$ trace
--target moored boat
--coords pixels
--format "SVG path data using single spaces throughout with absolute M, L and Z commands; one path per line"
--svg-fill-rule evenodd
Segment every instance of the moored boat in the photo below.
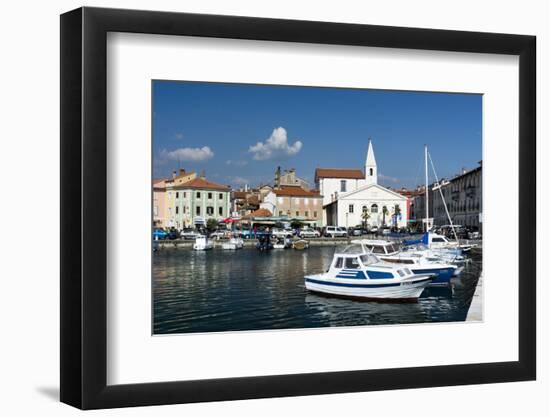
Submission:
M 357 250 L 355 244 L 335 253 L 329 270 L 325 273 L 305 276 L 305 285 L 307 290 L 336 296 L 356 298 L 367 300 L 386 300 L 415 301 L 432 281 L 436 275 L 431 273 L 415 274 L 407 267 L 385 263 L 372 254 L 365 252 L 361 249 Z
M 303 239 L 296 240 L 298 241 L 293 242 L 292 246 L 294 249 L 301 250 L 307 249 L 309 247 L 309 243 L 307 240 Z
M 401 251 L 397 243 L 381 240 L 359 239 L 361 240 L 352 240 L 352 244 L 360 245 L 365 252 L 374 254 L 382 261 L 389 263 L 405 266 L 417 275 L 428 274 L 435 274 L 435 278 L 430 284 L 431 286 L 444 285 L 448 285 L 452 277 L 458 276 L 462 270 L 462 267 L 445 262 L 440 258 L 434 256 L 430 257 L 420 251 L 416 252 L 405 252 Z
M 233 250 L 242 249 L 244 245 L 243 239 L 238 237 L 232 237 L 227 241 L 222 243 L 222 249 L 227 250 Z
M 213 244 L 212 241 L 205 236 L 201 235 L 202 236 L 197 237 L 194 244 L 193 245 L 193 249 L 199 251 L 205 250 L 209 250 L 213 248 Z
M 293 246 L 290 238 L 288 237 L 278 237 L 273 245 L 273 249 L 287 249 Z

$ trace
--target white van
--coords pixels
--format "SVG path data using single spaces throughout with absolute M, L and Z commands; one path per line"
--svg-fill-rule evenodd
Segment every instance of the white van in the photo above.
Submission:
M 330 226 L 326 226 L 324 233 L 324 236 L 333 238 L 336 237 L 347 237 L 347 231 L 344 227 Z

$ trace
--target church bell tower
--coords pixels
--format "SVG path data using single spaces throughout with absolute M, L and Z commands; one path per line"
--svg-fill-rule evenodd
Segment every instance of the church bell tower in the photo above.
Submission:
M 367 184 L 369 185 L 373 184 L 377 184 L 377 166 L 371 140 L 369 137 L 369 142 L 365 165 L 365 179 Z

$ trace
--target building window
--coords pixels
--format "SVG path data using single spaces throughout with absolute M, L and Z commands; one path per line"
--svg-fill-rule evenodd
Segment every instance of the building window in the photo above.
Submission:
M 201 193 L 199 192 L 196 193 L 196 198 L 201 198 Z
M 354 206 L 353 204 L 349 204 L 348 208 L 348 212 L 350 213 L 354 213 Z
M 210 206 L 207 206 L 206 209 L 206 214 L 212 216 L 214 212 L 214 208 Z
M 183 214 L 185 214 L 187 210 L 186 211 L 186 206 L 183 206 Z
M 300 215 L 298 210 L 297 212 L 296 210 L 296 216 L 299 216 Z
M 196 215 L 200 215 L 201 213 L 200 206 L 197 206 L 196 209 Z
M 317 218 L 317 211 L 314 211 L 313 213 L 313 217 L 316 218 Z
M 176 199 L 180 198 L 179 197 L 179 192 L 176 192 Z
M 223 194 L 221 193 L 219 193 L 219 200 L 223 200 Z
M 372 204 L 371 207 L 371 212 L 374 213 L 378 213 L 378 208 L 377 204 Z
M 373 168 L 370 168 L 369 171 L 370 176 L 373 176 Z
M 341 180 L 340 183 L 340 192 L 346 192 L 346 180 Z
M 186 198 L 186 192 L 183 192 L 183 198 Z
M 178 214 L 179 214 L 179 208 L 177 205 L 175 208 L 175 213 Z
M 208 194 L 208 199 L 212 199 L 212 194 L 210 191 Z
M 309 217 L 309 211 L 305 211 L 304 215 L 305 215 L 306 218 Z
M 223 207 L 219 207 L 218 209 L 220 217 L 221 216 L 223 216 Z
M 368 210 L 367 206 L 363 206 L 362 209 L 362 211 L 363 213 L 368 211 Z

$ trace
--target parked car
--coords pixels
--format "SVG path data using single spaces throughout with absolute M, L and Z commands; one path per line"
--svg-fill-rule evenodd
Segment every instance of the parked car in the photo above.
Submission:
M 379 229 L 377 226 L 372 226 L 369 231 L 369 233 L 373 234 L 377 234 Z
M 167 238 L 170 240 L 175 240 L 180 238 L 180 234 L 179 233 L 175 228 L 170 228 L 172 229 L 169 229 L 167 233 L 168 233 Z
M 294 231 L 291 229 L 284 229 L 274 228 L 271 233 L 274 237 L 279 238 L 291 237 L 294 235 Z
M 378 229 L 378 234 L 381 235 L 385 236 L 390 235 L 391 231 L 392 230 L 388 227 L 383 227 L 380 229 Z
M 168 232 L 161 228 L 155 228 L 153 232 L 153 239 L 156 240 L 163 240 L 167 238 L 168 236 Z
M 298 235 L 299 237 L 304 238 L 316 238 L 320 237 L 320 232 L 314 229 L 310 228 L 303 228 L 299 231 Z
M 326 226 L 324 232 L 324 236 L 329 237 L 335 238 L 336 237 L 347 237 L 347 231 L 344 227 L 330 226 Z
M 212 239 L 218 239 L 223 238 L 228 236 L 228 230 L 216 230 L 212 232 L 209 237 Z
M 200 233 L 199 233 L 193 229 L 189 228 L 188 228 L 181 230 L 180 236 L 182 239 L 189 240 L 195 240 L 199 235 L 200 237 Z
M 361 236 L 363 233 L 363 231 L 361 227 L 350 227 L 348 230 L 348 235 L 351 236 Z

